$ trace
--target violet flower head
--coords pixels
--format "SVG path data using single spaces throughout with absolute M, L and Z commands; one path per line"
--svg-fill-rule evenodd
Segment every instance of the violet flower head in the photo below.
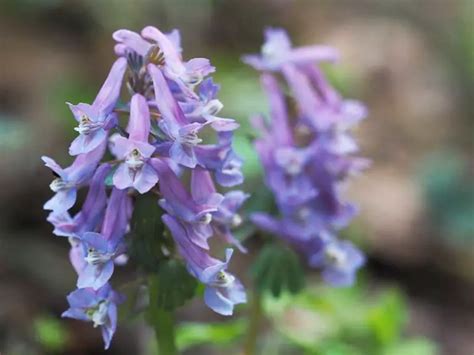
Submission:
M 79 134 L 70 145 L 69 154 L 75 158 L 69 167 L 63 168 L 48 156 L 42 158 L 46 166 L 52 170 L 55 177 L 50 187 L 55 194 L 43 207 L 50 212 L 47 219 L 54 227 L 53 235 L 67 237 L 70 244 L 69 259 L 78 276 L 75 290 L 68 297 L 70 307 L 62 316 L 93 322 L 96 327 L 101 327 L 106 348 L 108 348 L 117 325 L 117 308 L 120 298 L 110 285 L 116 271 L 127 259 L 128 237 L 133 244 L 143 242 L 132 237 L 131 222 L 134 203 L 142 194 L 157 195 L 156 202 L 162 209 L 162 213 L 151 218 L 163 218 L 178 248 L 169 248 L 168 241 L 156 236 L 157 250 L 166 250 L 156 262 L 160 265 L 174 258 L 184 259 L 190 274 L 206 285 L 205 302 L 212 310 L 225 315 L 232 314 L 234 305 L 245 301 L 245 292 L 241 283 L 226 270 L 230 260 L 231 250 L 227 252 L 226 262 L 213 258 L 208 240 L 214 236 L 226 245 L 231 243 L 244 252 L 245 248 L 232 236 L 232 229 L 242 221 L 237 211 L 249 196 L 241 191 L 229 190 L 224 194 L 219 193 L 215 183 L 229 188 L 243 182 L 242 161 L 233 150 L 233 132 L 240 126 L 234 119 L 219 117 L 224 105 L 218 99 L 219 86 L 208 76 L 216 70 L 205 57 L 183 60 L 180 35 L 177 29 L 165 34 L 155 27 L 148 26 L 138 33 L 123 29 L 114 32 L 116 59 L 94 101 L 90 103 L 68 104 L 78 124 L 75 129 Z M 87 194 L 82 206 L 75 206 L 79 189 L 87 189 Z M 204 142 L 210 133 L 217 137 L 211 143 Z M 128 90 L 129 98 L 120 97 L 125 86 Z M 110 152 L 116 159 L 107 161 Z M 191 183 L 184 176 L 192 176 Z
M 214 67 L 210 65 L 209 60 L 204 58 L 195 58 L 183 62 L 178 31 L 166 34 L 156 28 L 149 26 L 143 29 L 140 34 L 126 30 L 116 31 L 113 36 L 117 42 L 116 53 L 127 58 L 131 72 L 131 78 L 128 84 L 130 91 L 143 95 L 149 102 L 153 114 L 159 115 L 158 124 L 154 129 L 156 152 L 165 157 L 169 157 L 180 166 L 193 169 L 197 166 L 215 170 L 216 174 L 221 174 L 230 164 L 229 158 L 234 154 L 230 141 L 223 144 L 205 144 L 199 133 L 208 126 L 219 135 L 223 133 L 230 133 L 239 127 L 235 120 L 216 116 L 224 106 L 217 98 L 218 88 L 207 75 L 214 71 Z M 241 183 L 242 179 L 237 178 L 224 180 L 216 177 L 218 182 L 222 181 L 229 186 Z M 240 173 L 241 164 L 234 164 L 232 174 L 236 176 Z
M 292 48 L 286 32 L 281 29 L 268 29 L 265 33 L 266 40 L 260 57 L 256 55 L 244 56 L 244 61 L 262 72 L 261 77 L 262 86 L 268 97 L 271 121 L 256 116 L 252 123 L 261 134 L 254 144 L 264 169 L 266 185 L 273 193 L 280 216 L 271 216 L 264 212 L 253 213 L 251 219 L 259 228 L 273 234 L 292 246 L 306 258 L 311 266 L 321 269 L 323 280 L 334 286 L 350 286 L 354 281 L 356 271 L 364 264 L 364 256 L 351 243 L 338 240 L 337 232 L 349 224 L 358 212 L 356 207 L 342 199 L 342 187 L 351 175 L 358 173 L 368 165 L 368 161 L 357 156 L 358 147 L 350 129 L 367 115 L 365 107 L 359 102 L 343 99 L 329 83 L 316 64 L 321 61 L 334 61 L 337 57 L 335 50 L 322 46 Z M 275 76 L 280 74 L 291 94 L 288 100 L 284 94 L 285 88 Z

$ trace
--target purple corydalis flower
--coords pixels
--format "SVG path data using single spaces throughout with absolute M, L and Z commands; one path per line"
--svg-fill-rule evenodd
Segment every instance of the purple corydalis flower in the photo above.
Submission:
M 201 168 L 197 168 L 193 170 L 191 177 L 191 188 L 192 198 L 199 203 L 206 205 L 212 203 L 212 201 L 220 201 L 217 205 L 217 209 L 211 213 L 212 218 L 210 223 L 214 233 L 225 241 L 236 246 L 242 253 L 247 251 L 236 238 L 231 234 L 231 228 L 238 227 L 242 222 L 242 218 L 237 212 L 245 201 L 250 195 L 238 190 L 230 191 L 223 195 L 217 194 L 213 181 L 209 172 Z
M 232 146 L 233 132 L 219 132 L 218 136 L 219 142 L 215 145 L 202 145 L 195 147 L 197 158 L 200 166 L 214 172 L 216 182 L 222 186 L 230 187 L 244 183 L 244 177 L 241 169 L 244 161 L 235 153 Z
M 54 226 L 53 234 L 66 237 L 78 237 L 85 231 L 95 230 L 97 226 L 102 219 L 106 204 L 107 199 L 106 192 L 105 179 L 111 168 L 109 164 L 100 164 L 91 180 L 86 198 L 81 210 L 72 218 L 67 211 L 57 213 L 53 211 L 49 215 L 47 220 Z
M 163 52 L 164 62 L 164 73 L 169 79 L 174 81 L 183 89 L 182 83 L 191 87 L 200 83 L 205 76 L 215 71 L 215 69 L 206 58 L 193 58 L 187 62 L 183 63 L 180 52 L 175 44 L 171 41 L 169 37 L 164 34 L 156 28 L 151 26 L 147 26 L 141 31 L 141 35 L 145 38 L 156 42 L 159 48 Z
M 261 55 L 245 55 L 243 58 L 244 62 L 261 71 L 273 71 L 280 70 L 283 65 L 287 64 L 298 65 L 311 64 L 320 61 L 334 61 L 338 59 L 338 54 L 333 48 L 325 46 L 312 46 L 296 48 L 292 48 L 290 40 L 285 30 L 277 28 L 267 28 L 265 31 L 265 41 L 261 51 Z
M 185 115 L 188 120 L 202 123 L 207 122 L 211 124 L 212 128 L 219 132 L 222 131 L 232 131 L 238 128 L 239 124 L 235 120 L 228 118 L 223 118 L 215 116 L 223 109 L 223 105 L 216 97 L 217 93 L 219 90 L 219 86 L 213 83 L 212 78 L 208 78 L 201 83 L 198 92 L 199 100 L 194 100 L 187 104 L 182 104 L 186 110 Z
M 90 232 L 85 232 L 81 238 L 81 243 L 84 249 L 84 261 L 86 262 L 81 270 L 80 269 L 77 285 L 78 288 L 90 287 L 96 290 L 103 286 L 112 276 L 114 269 L 114 259 L 123 252 L 124 246 L 119 244 L 118 246 L 116 241 L 111 240 L 107 240 L 104 236 L 98 233 Z
M 101 327 L 103 340 L 105 345 L 105 349 L 109 348 L 111 340 L 115 332 L 117 323 L 117 304 L 121 302 L 121 297 L 111 288 L 108 283 L 98 290 L 94 290 L 91 288 L 84 288 L 76 290 L 69 294 L 67 298 L 70 308 L 63 313 L 61 317 L 64 317 L 93 322 L 94 327 Z
M 78 127 L 74 129 L 80 134 L 71 144 L 69 151 L 70 155 L 75 155 L 87 153 L 93 150 L 105 140 L 107 136 L 107 130 L 116 125 L 116 115 L 112 112 L 116 104 L 119 97 L 123 78 L 127 65 L 127 61 L 123 58 L 119 58 L 113 65 L 108 76 L 98 94 L 92 105 L 81 103 L 77 105 L 68 104 L 74 116 L 78 123 Z
M 339 241 L 334 238 L 330 238 L 324 241 L 323 247 L 317 252 L 309 257 L 309 264 L 314 267 L 321 268 L 322 270 L 322 276 L 325 282 L 333 286 L 340 287 L 350 286 L 354 283 L 356 271 L 365 264 L 365 256 L 351 243 L 347 241 Z
M 196 167 L 197 162 L 196 154 L 193 148 L 203 141 L 197 135 L 200 130 L 205 126 L 205 124 L 196 122 L 189 123 L 174 97 L 161 71 L 154 64 L 149 64 L 148 69 L 152 77 L 155 91 L 155 96 L 156 104 L 161 113 L 162 117 L 159 123 L 161 129 L 172 142 L 169 152 L 170 157 L 177 163 L 190 168 Z
M 108 204 L 101 230 L 101 233 L 90 232 L 86 232 L 80 236 L 80 240 L 83 247 L 83 252 L 85 264 L 83 269 L 79 273 L 77 288 L 91 287 L 96 290 L 103 286 L 109 280 L 113 273 L 114 269 L 114 260 L 125 252 L 125 246 L 123 242 L 123 237 L 126 232 L 128 224 L 129 216 L 128 210 L 129 198 L 125 190 L 113 189 Z
M 229 133 L 240 126 L 233 119 L 223 118 L 217 116 L 223 105 L 216 97 L 218 86 L 213 83 L 211 77 L 203 81 L 204 77 L 214 71 L 208 60 L 203 58 L 196 58 L 184 63 L 181 57 L 181 49 L 177 32 L 170 34 L 165 34 L 153 27 L 148 26 L 143 29 L 140 34 L 126 30 L 115 31 L 113 38 L 120 43 L 116 46 L 117 54 L 129 56 L 131 52 L 137 54 L 141 57 L 137 76 L 145 78 L 147 88 L 140 90 L 147 93 L 146 97 L 150 99 L 148 83 L 153 82 L 154 100 L 150 100 L 150 106 L 155 107 L 159 110 L 159 133 L 154 132 L 156 149 L 157 153 L 165 157 L 170 157 L 179 165 L 192 169 L 199 165 L 206 167 L 209 162 L 214 163 L 218 182 L 222 181 L 227 186 L 242 182 L 242 176 L 240 170 L 241 162 L 229 153 L 226 147 L 212 145 L 208 146 L 201 145 L 202 140 L 198 135 L 201 130 L 207 126 L 220 133 Z M 219 154 L 218 158 L 214 153 L 215 149 Z M 217 157 L 218 161 L 211 162 Z
M 343 100 L 326 81 L 319 69 L 307 66 L 302 69 L 289 65 L 285 65 L 282 71 L 294 95 L 299 113 L 303 122 L 314 132 L 328 134 L 339 139 L 334 146 L 342 153 L 351 153 L 357 150 L 357 146 L 348 133 L 348 129 L 355 125 L 367 116 L 367 110 L 363 104 L 354 100 Z
M 158 181 L 158 176 L 150 164 L 150 159 L 156 148 L 147 142 L 150 129 L 150 117 L 148 105 L 144 97 L 139 94 L 135 94 L 132 98 L 131 103 L 131 110 L 128 131 L 129 135 L 128 139 L 124 137 L 117 137 L 114 141 L 114 153 L 123 161 L 119 166 L 113 176 L 113 183 L 119 189 L 124 189 L 132 187 L 142 194 L 150 190 Z
M 55 196 L 45 203 L 44 209 L 53 211 L 59 213 L 69 210 L 76 202 L 77 190 L 78 187 L 88 182 L 95 170 L 105 151 L 106 143 L 104 140 L 100 145 L 88 153 L 82 154 L 76 157 L 72 165 L 67 168 L 63 169 L 51 158 L 44 156 L 42 158 L 46 166 L 50 168 L 57 177 L 50 185 L 51 190 L 55 192 Z
M 212 228 L 210 224 L 212 220 L 212 213 L 218 210 L 218 206 L 222 200 L 222 195 L 215 193 L 206 197 L 206 201 L 198 201 L 194 200 L 191 194 L 187 191 L 173 171 L 164 160 L 157 160 L 152 163 L 160 177 L 160 191 L 164 198 L 160 201 L 160 205 L 171 215 L 185 222 L 184 227 L 189 230 L 191 241 L 202 248 L 209 249 L 207 239 L 212 236 Z
M 342 99 L 327 81 L 322 73 L 314 64 L 320 60 L 336 60 L 335 51 L 327 47 L 314 46 L 293 49 L 284 30 L 271 30 L 266 31 L 266 42 L 262 49 L 262 56 L 247 56 L 243 60 L 262 72 L 261 82 L 270 103 L 271 124 L 259 117 L 252 122 L 261 135 L 256 141 L 255 146 L 264 169 L 266 184 L 274 194 L 280 217 L 273 217 L 265 213 L 254 213 L 250 218 L 258 227 L 283 239 L 307 258 L 311 266 L 323 268 L 323 279 L 332 285 L 347 286 L 354 282 L 356 270 L 363 264 L 363 255 L 348 242 L 341 242 L 336 237 L 336 231 L 348 225 L 357 212 L 355 206 L 340 199 L 341 183 L 350 175 L 358 172 L 367 164 L 366 160 L 352 156 L 358 149 L 349 129 L 367 115 L 363 105 L 355 101 Z M 279 83 L 270 71 L 280 71 L 292 94 L 295 109 L 287 109 L 288 104 Z M 289 117 L 293 111 L 296 117 Z
M 90 321 L 101 327 L 106 349 L 116 329 L 118 295 L 110 288 L 109 281 L 116 266 L 127 261 L 125 235 L 129 232 L 134 190 L 141 194 L 151 191 L 163 196 L 159 203 L 167 213 L 163 220 L 169 219 L 169 228 L 188 266 L 190 273 L 206 285 L 205 298 L 207 304 L 218 313 L 231 315 L 235 304 L 245 302 L 245 294 L 242 284 L 226 271 L 231 255 L 229 250 L 225 262 L 210 257 L 207 239 L 214 235 L 243 249 L 231 234 L 231 228 L 241 222 L 237 210 L 248 196 L 241 191 L 231 191 L 222 196 L 214 188 L 212 177 L 222 185 L 232 186 L 243 181 L 241 169 L 242 162 L 232 150 L 232 133 L 239 125 L 232 119 L 217 116 L 223 106 L 217 97 L 218 88 L 207 75 L 215 71 L 208 59 L 200 58 L 183 61 L 179 32 L 175 30 L 166 34 L 153 27 L 146 27 L 139 34 L 126 30 L 118 30 L 112 35 L 116 41 L 115 51 L 119 56 L 93 103 L 68 104 L 78 123 L 79 136 L 72 142 L 69 152 L 77 157 L 70 167 L 63 169 L 50 158 L 42 158 L 58 177 L 50 186 L 56 194 L 44 207 L 52 210 L 47 219 L 54 227 L 54 235 L 68 237 L 71 246 L 69 254 L 71 264 L 78 274 L 77 289 L 68 296 L 70 307 L 62 316 Z M 218 143 L 203 145 L 197 134 L 207 126 L 217 134 Z M 75 204 L 77 189 L 88 186 L 87 196 L 80 210 L 73 215 L 68 211 Z M 125 84 L 133 97 L 118 108 L 117 106 L 126 69 L 128 71 Z M 182 177 L 189 170 L 199 169 L 190 192 Z M 198 181 L 212 184 L 212 192 L 204 199 L 196 186 Z M 127 127 L 119 126 L 118 113 L 127 113 L 127 107 L 130 111 Z M 108 150 L 118 159 L 100 163 L 105 154 L 108 140 Z M 111 194 L 107 197 L 111 179 L 112 183 Z
M 152 63 L 161 66 L 166 77 L 176 83 L 180 89 L 187 97 L 196 98 L 196 94 L 192 90 L 195 86 L 201 82 L 205 76 L 215 71 L 215 69 L 210 63 L 208 59 L 202 58 L 195 58 L 183 63 L 181 55 L 180 37 L 179 32 L 175 30 L 168 34 L 163 33 L 155 27 L 147 26 L 142 30 L 140 34 L 127 30 L 119 30 L 114 33 L 113 37 L 118 43 L 115 48 L 117 55 L 126 55 L 131 51 L 136 53 L 144 58 L 146 63 Z
M 214 311 L 222 315 L 232 315 L 235 304 L 246 303 L 246 296 L 245 291 L 240 281 L 231 274 L 226 271 L 233 252 L 231 248 L 226 250 L 226 261 L 224 262 L 213 258 L 208 255 L 205 250 L 191 242 L 188 232 L 177 219 L 169 215 L 165 214 L 162 218 L 164 222 L 170 230 L 177 244 L 181 254 L 186 260 L 189 271 L 201 282 L 206 285 L 204 296 L 206 305 Z

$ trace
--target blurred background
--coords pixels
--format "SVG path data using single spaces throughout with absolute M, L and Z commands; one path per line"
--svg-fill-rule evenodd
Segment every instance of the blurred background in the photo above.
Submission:
M 474 0 L 293 0 L 131 0 L 1 0 L 0 5 L 0 264 L 0 354 L 102 354 L 101 335 L 88 324 L 58 318 L 67 305 L 64 296 L 74 288 L 75 275 L 67 259 L 68 242 L 54 237 L 41 205 L 49 198 L 50 171 L 42 166 L 40 155 L 52 155 L 61 165 L 72 161 L 66 154 L 75 123 L 64 102 L 92 101 L 114 58 L 111 32 L 121 27 L 136 30 L 151 24 L 165 31 L 178 27 L 181 31 L 185 58 L 208 57 L 218 69 L 214 79 L 222 85 L 220 100 L 225 104 L 224 117 L 235 117 L 242 125 L 237 141 L 237 149 L 246 160 L 247 192 L 259 189 L 260 164 L 248 145 L 252 132 L 246 120 L 251 113 L 267 111 L 265 99 L 259 87 L 258 75 L 239 61 L 240 54 L 259 51 L 264 26 L 284 26 L 297 45 L 323 43 L 337 47 L 343 56 L 340 64 L 324 68 L 333 83 L 345 96 L 365 101 L 371 113 L 356 132 L 364 155 L 374 160 L 369 172 L 353 181 L 349 195 L 361 205 L 361 215 L 344 234 L 361 245 L 368 255 L 368 264 L 355 288 L 336 290 L 322 287 L 316 273 L 308 271 L 307 290 L 295 297 L 285 296 L 278 300 L 265 299 L 266 316 L 259 343 L 260 354 L 383 355 L 474 355 L 474 165 L 473 161 L 474 115 Z M 198 298 L 179 311 L 178 345 L 187 354 L 239 354 L 246 325 L 238 315 L 246 315 L 242 308 L 234 319 L 223 319 L 207 310 Z M 119 329 L 109 354 L 153 354 L 157 345 L 141 316 L 128 316 Z M 245 270 L 252 261 L 252 255 L 236 257 L 235 271 L 248 281 Z M 258 192 L 251 208 L 266 201 Z M 247 246 L 258 250 L 259 241 L 251 239 Z M 194 321 L 206 321 L 207 326 L 197 325 Z

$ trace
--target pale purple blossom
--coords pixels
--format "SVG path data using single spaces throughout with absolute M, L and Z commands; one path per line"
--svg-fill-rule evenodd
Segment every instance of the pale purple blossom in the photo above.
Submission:
M 114 140 L 114 151 L 118 159 L 123 160 L 114 174 L 113 179 L 114 185 L 119 189 L 124 189 L 132 187 L 142 194 L 150 190 L 158 181 L 158 176 L 156 172 L 150 165 L 150 158 L 155 150 L 154 146 L 148 143 L 148 139 L 150 128 L 150 117 L 148 105 L 144 97 L 139 94 L 135 94 L 132 98 L 131 102 L 130 117 L 128 128 L 129 138 L 119 137 Z
M 243 58 L 244 62 L 261 71 L 275 71 L 281 69 L 282 66 L 286 64 L 298 65 L 311 64 L 321 61 L 334 61 L 338 59 L 338 53 L 333 48 L 326 46 L 312 46 L 293 48 L 289 38 L 285 30 L 278 28 L 267 28 L 265 31 L 265 42 L 262 46 L 260 55 L 245 55 Z
M 117 118 L 113 110 L 119 98 L 123 78 L 127 65 L 125 58 L 119 58 L 113 65 L 109 74 L 92 105 L 81 103 L 77 105 L 68 104 L 74 116 L 78 123 L 78 127 L 74 128 L 80 135 L 70 144 L 69 153 L 75 155 L 87 153 L 99 146 L 107 137 L 107 130 L 115 126 Z
M 111 168 L 109 164 L 104 163 L 99 166 L 91 180 L 86 198 L 80 211 L 73 217 L 66 211 L 57 213 L 52 211 L 47 219 L 54 227 L 53 234 L 58 236 L 79 238 L 83 232 L 88 231 L 95 230 L 102 220 L 107 202 L 106 187 L 104 183 L 105 179 Z
M 140 194 L 158 194 L 157 201 L 164 211 L 163 219 L 168 227 L 191 274 L 206 285 L 205 303 L 219 314 L 231 315 L 235 304 L 245 302 L 245 292 L 241 283 L 231 274 L 226 271 L 232 253 L 229 249 L 225 263 L 212 257 L 208 239 L 214 236 L 243 250 L 243 246 L 232 236 L 232 229 L 242 221 L 237 211 L 249 195 L 239 191 L 227 191 L 224 195 L 218 192 L 213 182 L 229 187 L 243 182 L 242 161 L 232 149 L 233 132 L 239 125 L 235 120 L 218 116 L 223 106 L 217 96 L 219 88 L 208 76 L 215 69 L 205 57 L 183 60 L 180 35 L 176 29 L 167 34 L 153 27 L 146 27 L 138 33 L 123 29 L 114 33 L 115 51 L 118 56 L 93 103 L 68 104 L 78 124 L 75 129 L 79 134 L 70 145 L 69 152 L 75 159 L 71 166 L 63 169 L 51 158 L 43 157 L 46 166 L 57 176 L 50 186 L 55 194 L 43 207 L 50 211 L 47 219 L 54 227 L 53 234 L 68 238 L 70 244 L 69 259 L 78 276 L 77 289 L 68 296 L 70 307 L 62 316 L 93 322 L 95 327 L 101 327 L 106 349 L 108 348 L 117 325 L 117 308 L 120 298 L 109 284 L 117 265 L 123 265 L 128 259 L 125 239 L 130 230 L 134 199 Z M 88 189 L 84 203 L 72 213 L 80 187 Z M 207 144 L 200 135 L 203 128 L 216 136 L 217 143 Z M 131 98 L 120 101 L 124 86 L 128 89 Z M 187 174 L 193 176 L 191 185 L 184 179 Z M 114 156 L 115 160 L 105 161 L 109 152 Z M 168 255 L 173 259 L 179 255 Z M 200 182 L 207 184 L 201 188 Z
M 95 170 L 105 151 L 106 142 L 104 141 L 93 150 L 87 153 L 78 155 L 70 166 L 63 169 L 51 158 L 44 156 L 42 158 L 46 166 L 52 170 L 56 177 L 50 185 L 50 189 L 56 194 L 44 204 L 44 209 L 51 210 L 56 213 L 64 212 L 68 210 L 75 204 L 77 195 L 77 189 L 88 182 L 93 175 Z
M 268 29 L 265 34 L 266 40 L 262 48 L 262 55 L 245 56 L 244 61 L 262 72 L 261 81 L 270 105 L 270 123 L 261 117 L 254 118 L 252 122 L 261 135 L 255 142 L 255 147 L 263 167 L 267 187 L 273 192 L 280 216 L 272 216 L 264 212 L 254 213 L 250 218 L 259 228 L 277 236 L 292 246 L 306 258 L 311 266 L 321 268 L 323 280 L 334 286 L 348 286 L 354 282 L 356 272 L 364 262 L 364 256 L 351 243 L 337 240 L 337 231 L 347 226 L 358 212 L 355 205 L 343 199 L 342 188 L 348 177 L 358 173 L 368 165 L 367 160 L 357 157 L 358 147 L 350 129 L 367 115 L 365 107 L 357 101 L 343 99 L 328 82 L 316 64 L 320 61 L 332 61 L 336 59 L 336 51 L 328 47 L 316 46 L 292 48 L 286 32 L 281 29 Z M 283 94 L 284 87 L 277 80 L 272 71 L 279 71 L 292 95 L 288 101 Z M 295 103 L 290 111 L 288 102 Z M 294 117 L 290 117 L 290 112 L 294 113 Z
M 62 317 L 72 318 L 84 321 L 92 322 L 94 327 L 100 327 L 105 346 L 105 350 L 109 348 L 111 340 L 115 332 L 117 324 L 117 305 L 121 302 L 122 298 L 118 293 L 113 290 L 109 284 L 105 284 L 102 288 L 95 290 L 91 288 L 84 288 L 78 289 L 69 294 L 67 298 L 70 308 L 63 313 Z
M 190 241 L 190 237 L 186 229 L 180 221 L 169 215 L 165 214 L 162 218 L 165 223 L 172 233 L 173 237 L 177 244 L 181 254 L 184 258 L 191 273 L 200 281 L 206 285 L 204 297 L 207 306 L 219 314 L 228 316 L 233 314 L 234 305 L 246 302 L 246 293 L 240 281 L 233 275 L 227 271 L 228 266 L 232 253 L 232 249 L 227 249 L 225 263 L 208 255 L 205 249 L 201 248 Z
M 353 284 L 355 280 L 355 275 L 357 271 L 365 262 L 365 257 L 350 241 L 340 241 L 334 238 L 328 238 L 328 240 L 324 240 L 321 248 L 314 254 L 309 257 L 309 265 L 322 269 L 322 276 L 325 282 L 333 286 L 338 287 L 349 286 Z
M 193 170 L 191 178 L 191 190 L 192 198 L 199 203 L 205 205 L 215 205 L 216 209 L 210 212 L 210 224 L 215 235 L 219 237 L 223 240 L 235 246 L 242 252 L 247 252 L 243 246 L 233 235 L 231 230 L 241 225 L 242 221 L 242 217 L 238 213 L 238 211 L 246 200 L 251 196 L 239 190 L 230 191 L 222 195 L 217 193 L 215 186 L 210 173 L 202 168 L 198 168 Z
M 129 202 L 129 198 L 126 191 L 114 189 L 113 188 L 108 204 L 101 230 L 101 233 L 91 232 L 89 231 L 82 234 L 79 239 L 82 245 L 85 264 L 83 269 L 79 273 L 79 277 L 77 283 L 77 288 L 91 287 L 96 290 L 108 282 L 114 271 L 114 260 L 125 252 L 125 246 L 123 238 L 127 230 L 129 219 L 128 206 Z

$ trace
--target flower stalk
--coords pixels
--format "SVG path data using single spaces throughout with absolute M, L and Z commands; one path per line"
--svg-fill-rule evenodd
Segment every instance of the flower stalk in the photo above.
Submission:
M 262 293 L 256 288 L 254 288 L 254 291 L 251 296 L 250 301 L 250 306 L 248 310 L 248 322 L 249 320 L 245 341 L 243 355 L 257 355 L 257 347 L 260 329 L 263 318 L 262 297 Z
M 149 277 L 149 294 L 150 302 L 147 314 L 149 324 L 153 327 L 157 344 L 159 355 L 173 355 L 178 354 L 176 345 L 175 334 L 175 323 L 174 312 L 171 310 L 166 310 L 158 306 L 153 300 L 156 300 L 158 296 L 159 286 L 156 277 Z

